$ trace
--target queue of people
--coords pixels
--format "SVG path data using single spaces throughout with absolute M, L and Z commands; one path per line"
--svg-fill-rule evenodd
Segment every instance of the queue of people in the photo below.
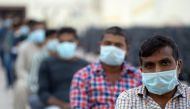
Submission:
M 77 30 L 72 27 L 62 27 L 58 29 L 48 29 L 45 23 L 41 21 L 30 20 L 26 23 L 12 25 L 11 22 L 1 29 L 0 34 L 4 43 L 1 47 L 1 59 L 8 75 L 7 78 L 7 87 L 11 86 L 14 91 L 14 109 L 97 109 L 166 109 L 186 109 L 190 108 L 190 88 L 179 81 L 177 76 L 181 73 L 182 65 L 182 61 L 179 56 L 179 51 L 177 45 L 170 37 L 159 35 L 155 35 L 145 40 L 140 48 L 139 55 L 139 59 L 140 67 L 136 68 L 128 62 L 127 57 L 129 49 L 130 49 L 128 37 L 121 27 L 115 26 L 106 29 L 102 35 L 101 39 L 97 48 L 99 48 L 99 57 L 96 62 L 91 63 L 81 58 L 76 55 L 77 50 L 80 43 Z

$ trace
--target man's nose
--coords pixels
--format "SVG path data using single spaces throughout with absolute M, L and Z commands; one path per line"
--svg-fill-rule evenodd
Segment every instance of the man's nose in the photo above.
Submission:
M 161 72 L 162 70 L 161 66 L 157 65 L 156 64 L 155 71 L 156 72 Z

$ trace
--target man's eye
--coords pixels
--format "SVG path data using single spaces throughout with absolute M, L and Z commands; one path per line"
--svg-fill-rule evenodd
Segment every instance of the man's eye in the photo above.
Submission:
M 160 63 L 162 64 L 160 65 L 165 66 L 170 65 L 170 62 L 168 61 L 164 61 Z
M 123 45 L 121 44 L 115 44 L 115 46 L 119 48 L 123 47 Z
M 111 43 L 109 42 L 105 42 L 102 44 L 107 45 L 111 45 Z
M 74 42 L 74 40 L 70 40 L 67 42 Z
M 145 63 L 144 68 L 148 68 L 149 69 L 153 67 L 155 65 L 151 64 L 146 64 Z

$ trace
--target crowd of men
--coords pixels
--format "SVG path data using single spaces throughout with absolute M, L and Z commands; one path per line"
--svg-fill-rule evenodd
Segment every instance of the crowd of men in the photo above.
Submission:
M 97 48 L 99 48 L 99 57 L 95 63 L 87 62 L 86 60 L 76 56 L 77 49 L 80 43 L 76 29 L 72 27 L 62 27 L 58 29 L 48 29 L 45 22 L 33 20 L 15 21 L 9 17 L 5 19 L 0 19 L 0 32 L 1 44 L 0 49 L 2 65 L 4 66 L 7 79 L 7 88 L 13 88 L 14 92 L 14 109 L 86 109 L 158 109 L 186 109 L 190 108 L 190 88 L 178 80 L 178 77 L 181 72 L 182 66 L 182 61 L 179 56 L 179 51 L 176 44 L 171 37 L 160 35 L 154 35 L 143 42 L 139 51 L 139 60 L 140 64 L 139 68 L 135 68 L 127 59 L 129 47 L 129 42 L 128 37 L 121 27 L 115 26 L 107 28 L 101 36 L 101 41 L 97 44 Z

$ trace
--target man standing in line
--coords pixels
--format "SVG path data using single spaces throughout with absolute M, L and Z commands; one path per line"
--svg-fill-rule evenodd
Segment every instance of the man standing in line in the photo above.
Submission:
M 127 90 L 121 93 L 117 100 L 116 104 L 115 109 L 189 109 L 190 107 L 190 87 L 181 83 L 178 79 L 178 77 L 181 72 L 182 65 L 182 61 L 179 56 L 179 51 L 177 46 L 175 42 L 170 38 L 165 36 L 159 35 L 155 35 L 155 36 L 148 39 L 142 44 L 139 54 L 140 61 L 142 73 L 142 77 L 143 85 L 133 89 Z
M 141 76 L 140 71 L 127 63 L 126 58 L 128 51 L 128 44 L 126 36 L 123 30 L 119 27 L 112 27 L 110 28 L 109 28 L 104 32 L 103 37 L 100 43 L 100 54 L 99 58 L 101 58 L 95 63 L 91 64 L 84 68 L 78 71 L 74 76 L 72 82 L 70 96 L 71 103 L 70 104 L 72 109 L 114 109 L 114 104 L 116 100 L 116 99 L 122 91 L 141 85 Z

